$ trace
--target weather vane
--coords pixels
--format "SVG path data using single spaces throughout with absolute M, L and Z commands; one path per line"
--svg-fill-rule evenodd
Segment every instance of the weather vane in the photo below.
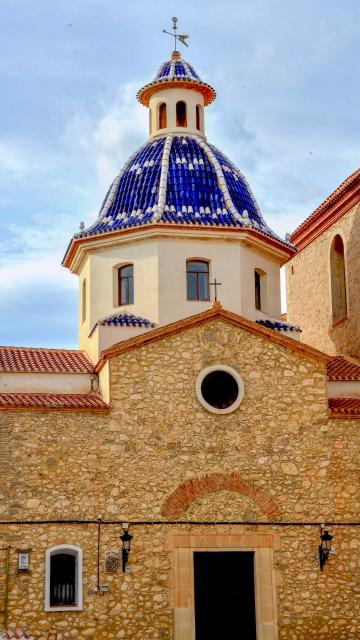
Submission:
M 173 33 L 168 32 L 165 30 L 163 30 L 163 33 L 165 33 L 174 37 L 175 43 L 175 51 L 177 51 L 177 40 L 178 40 L 187 47 L 188 47 L 188 45 L 186 41 L 189 37 L 189 35 L 177 35 L 176 30 L 177 32 L 177 21 L 178 21 L 177 17 L 172 17 L 173 23 Z

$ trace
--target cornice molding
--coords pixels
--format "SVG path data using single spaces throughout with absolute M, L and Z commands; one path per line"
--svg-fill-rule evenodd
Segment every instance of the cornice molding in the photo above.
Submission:
M 87 251 L 99 250 L 116 245 L 120 242 L 139 241 L 146 238 L 174 237 L 187 239 L 195 237 L 201 239 L 213 239 L 215 235 L 224 240 L 247 242 L 277 257 L 282 265 L 295 254 L 296 250 L 251 228 L 227 227 L 204 227 L 204 225 L 195 225 L 189 226 L 160 223 L 153 223 L 148 225 L 119 230 L 102 234 L 72 239 L 62 262 L 63 266 L 76 273 Z
M 294 231 L 290 238 L 291 241 L 299 251 L 303 250 L 344 215 L 360 202 L 360 169 L 348 178 Z

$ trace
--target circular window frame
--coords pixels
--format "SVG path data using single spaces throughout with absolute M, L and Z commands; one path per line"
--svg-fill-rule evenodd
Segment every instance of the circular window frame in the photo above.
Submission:
M 228 414 L 234 412 L 240 405 L 244 397 L 244 386 L 243 381 L 239 373 L 230 366 L 219 364 L 215 364 L 201 370 L 197 378 L 195 387 L 197 399 L 204 408 L 208 411 L 215 414 Z M 236 380 L 238 387 L 238 395 L 236 400 L 229 407 L 222 409 L 217 408 L 208 403 L 202 395 L 201 387 L 204 379 L 207 375 L 216 371 L 223 371 L 229 373 Z

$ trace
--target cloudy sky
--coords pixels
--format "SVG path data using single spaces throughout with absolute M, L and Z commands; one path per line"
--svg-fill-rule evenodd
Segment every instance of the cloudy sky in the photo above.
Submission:
M 77 279 L 59 265 L 69 240 L 82 219 L 87 225 L 94 220 L 107 187 L 129 154 L 147 138 L 147 110 L 136 103 L 136 90 L 151 79 L 172 48 L 170 39 L 160 31 L 171 26 L 171 15 L 178 15 L 180 32 L 190 33 L 190 46 L 185 55 L 202 77 L 217 89 L 218 99 L 206 112 L 206 132 L 209 140 L 230 156 L 247 177 L 269 224 L 282 235 L 295 228 L 339 183 L 359 166 L 360 134 L 360 3 L 356 0 L 258 0 L 242 3 L 237 0 L 184 0 L 180 3 L 169 0 L 31 0 L 0 0 L 1 55 L 0 148 L 0 344 L 76 347 L 76 315 Z

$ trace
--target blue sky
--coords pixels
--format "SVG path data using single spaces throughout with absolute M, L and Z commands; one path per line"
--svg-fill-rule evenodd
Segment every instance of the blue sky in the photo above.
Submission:
M 227 154 L 246 175 L 267 221 L 281 236 L 295 228 L 338 184 L 359 166 L 360 134 L 360 36 L 360 3 L 356 0 L 252 0 L 251 4 L 230 0 L 185 0 L 181 2 L 138 0 L 132 3 L 121 0 L 0 0 L 1 45 L 0 68 L 2 92 L 0 104 L 0 308 L 0 343 L 32 346 L 77 347 L 77 278 L 59 265 L 69 240 L 82 219 L 87 225 L 95 219 L 107 187 L 131 152 L 147 138 L 147 110 L 136 103 L 136 90 L 151 79 L 172 48 L 171 40 L 160 31 L 171 26 L 171 16 L 178 15 L 180 32 L 190 34 L 190 48 L 183 53 L 202 77 L 217 89 L 218 99 L 206 111 L 206 132 L 209 140 Z

